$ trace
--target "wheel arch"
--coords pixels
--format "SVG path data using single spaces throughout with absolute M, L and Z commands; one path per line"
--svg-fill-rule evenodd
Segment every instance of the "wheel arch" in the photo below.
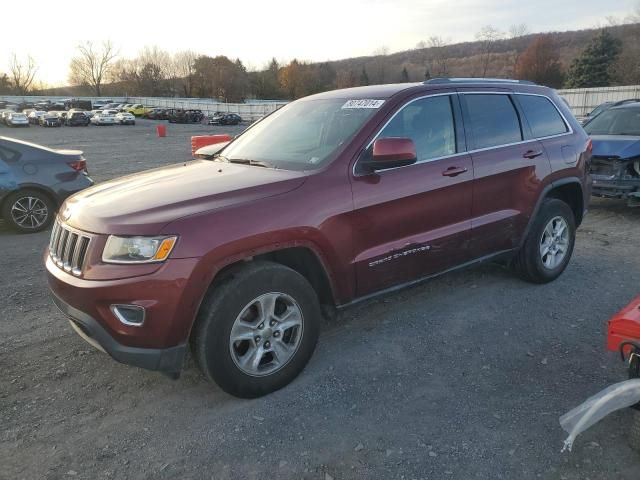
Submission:
M 572 209 L 577 227 L 581 224 L 585 211 L 585 202 L 582 184 L 579 178 L 575 177 L 570 177 L 552 182 L 543 188 L 530 217 L 523 235 L 520 242 L 520 249 L 524 243 L 544 201 L 549 198 L 555 198 L 564 201 Z

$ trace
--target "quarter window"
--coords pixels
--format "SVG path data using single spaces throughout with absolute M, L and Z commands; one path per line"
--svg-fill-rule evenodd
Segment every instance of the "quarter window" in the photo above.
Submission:
M 412 102 L 400 110 L 384 128 L 378 138 L 400 137 L 409 138 L 415 143 L 418 161 L 422 161 L 449 155 L 456 153 L 456 142 L 454 122 L 450 95 L 423 98 Z
M 518 100 L 522 108 L 530 126 L 534 137 L 539 138 L 562 134 L 568 131 L 567 126 L 556 108 L 549 99 L 540 96 L 526 95 L 518 95 Z
M 476 149 L 487 148 L 519 142 L 523 140 L 521 126 L 517 112 L 509 96 L 500 94 L 467 94 L 465 97 L 471 125 L 470 125 L 474 140 Z

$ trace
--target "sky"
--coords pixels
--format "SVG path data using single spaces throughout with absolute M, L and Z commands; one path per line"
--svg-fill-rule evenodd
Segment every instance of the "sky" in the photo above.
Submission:
M 203 54 L 238 57 L 251 69 L 261 69 L 273 56 L 284 63 L 294 58 L 311 61 L 332 60 L 370 54 L 384 46 L 391 52 L 412 49 L 418 42 L 436 34 L 452 42 L 471 41 L 480 28 L 489 24 L 506 31 L 510 25 L 525 23 L 531 32 L 561 31 L 588 28 L 604 24 L 607 16 L 623 17 L 638 8 L 639 0 L 324 0 L 314 2 L 299 0 L 230 0 L 226 2 L 193 0 L 174 1 L 122 0 L 91 1 L 85 0 L 38 0 L 18 1 L 2 0 L 0 11 L 3 26 L 0 47 L 0 72 L 7 71 L 10 57 L 15 52 L 20 58 L 30 54 L 39 66 L 37 79 L 51 85 L 66 84 L 68 66 L 78 44 L 85 41 L 100 42 L 109 38 L 116 46 L 121 57 L 133 57 L 145 46 L 155 45 L 170 52 L 190 49 Z

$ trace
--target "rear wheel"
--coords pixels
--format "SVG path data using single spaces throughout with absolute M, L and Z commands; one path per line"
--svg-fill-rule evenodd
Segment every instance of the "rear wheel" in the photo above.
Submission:
M 36 190 L 26 189 L 10 194 L 3 204 L 2 214 L 5 220 L 11 228 L 20 233 L 30 233 L 42 231 L 50 225 L 55 213 L 55 206 L 51 199 L 45 194 Z
M 196 361 L 205 375 L 230 394 L 245 398 L 255 398 L 282 388 L 292 381 L 303 369 L 314 351 L 318 336 L 320 317 L 320 307 L 315 291 L 303 276 L 286 266 L 269 262 L 254 262 L 232 271 L 207 297 L 200 311 L 192 339 L 192 347 Z
M 575 219 L 572 209 L 561 200 L 550 198 L 545 199 L 529 232 L 524 244 L 514 260 L 514 268 L 522 278 L 533 283 L 546 283 L 554 280 L 564 271 L 571 257 L 575 241 Z

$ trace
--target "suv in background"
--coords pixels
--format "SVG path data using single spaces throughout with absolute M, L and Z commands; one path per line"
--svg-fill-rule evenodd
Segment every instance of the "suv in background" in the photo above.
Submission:
M 425 83 L 359 87 L 322 93 L 292 102 L 245 130 L 210 160 L 198 160 L 112 180 L 71 197 L 62 206 L 44 259 L 54 301 L 80 335 L 118 361 L 178 376 L 188 347 L 205 375 L 233 395 L 253 398 L 285 386 L 301 372 L 315 349 L 322 314 L 436 275 L 483 261 L 500 260 L 507 263 L 526 280 L 537 283 L 551 282 L 565 270 L 573 251 L 576 229 L 583 219 L 591 188 L 586 166 L 591 158 L 591 141 L 558 95 L 551 89 L 517 81 L 436 79 Z

